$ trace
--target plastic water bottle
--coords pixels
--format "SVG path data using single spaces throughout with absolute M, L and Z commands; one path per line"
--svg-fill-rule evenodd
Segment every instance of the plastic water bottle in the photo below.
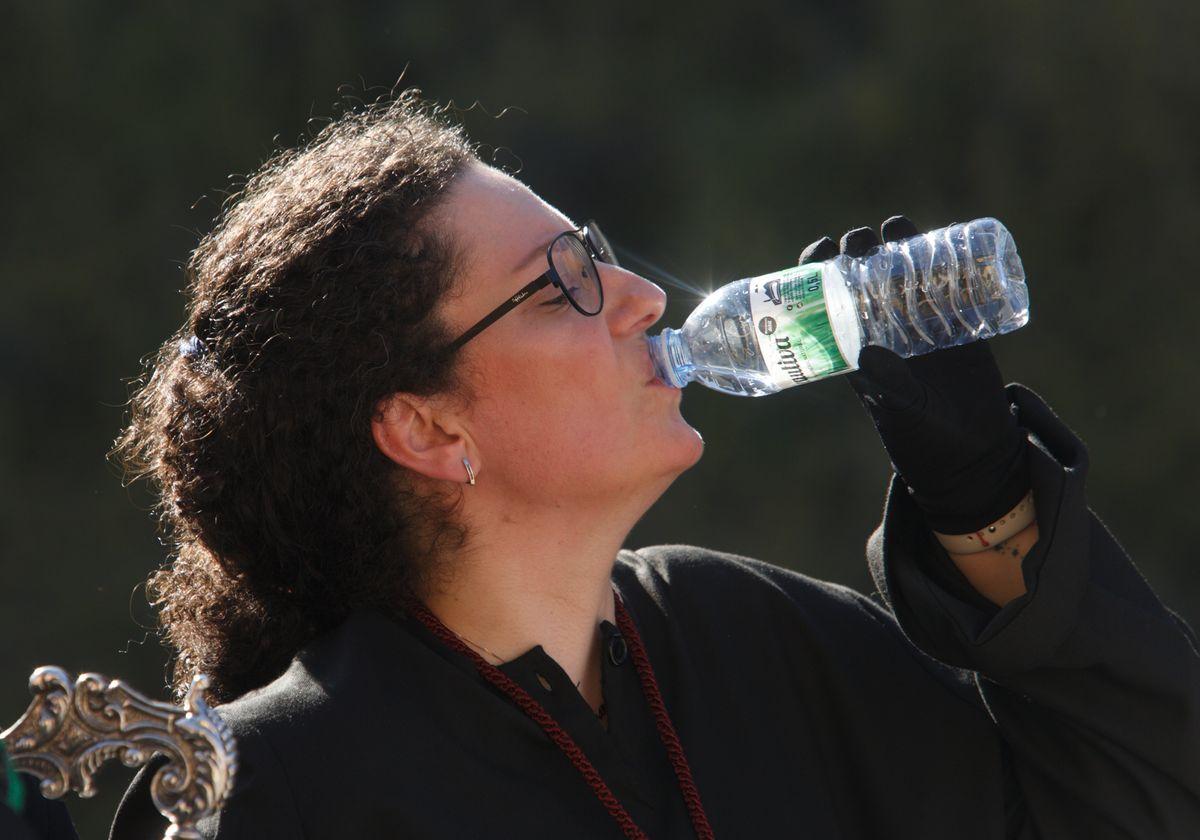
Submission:
M 869 343 L 882 346 L 905 358 L 1010 332 L 1028 323 L 1029 301 L 1024 270 L 1009 231 L 995 218 L 983 218 L 879 246 L 860 259 L 844 256 L 731 282 L 708 296 L 677 330 L 669 328 L 648 339 L 650 356 L 660 380 L 679 389 L 693 380 L 715 390 L 735 395 L 758 396 L 855 370 L 860 349 Z

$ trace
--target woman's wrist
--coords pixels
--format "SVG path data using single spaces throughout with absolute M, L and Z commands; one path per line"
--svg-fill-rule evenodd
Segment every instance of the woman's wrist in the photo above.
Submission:
M 1037 518 L 1031 488 L 1014 507 L 995 521 L 975 531 L 964 534 L 945 534 L 935 531 L 934 535 L 948 553 L 961 554 L 969 554 L 984 551 L 1005 540 L 1019 533 L 1029 526 Z

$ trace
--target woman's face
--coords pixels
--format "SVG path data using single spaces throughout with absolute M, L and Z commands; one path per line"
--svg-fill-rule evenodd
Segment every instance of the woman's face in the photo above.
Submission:
M 681 391 L 662 385 L 654 377 L 644 337 L 664 312 L 665 294 L 660 287 L 625 269 L 597 262 L 604 291 L 604 307 L 597 316 L 585 317 L 568 304 L 551 305 L 561 291 L 551 284 L 532 295 L 465 344 L 460 354 L 475 396 L 462 418 L 479 453 L 479 478 L 505 490 L 507 499 L 534 503 L 607 502 L 622 495 L 628 500 L 657 498 L 676 476 L 699 460 L 704 441 L 680 416 Z M 464 255 L 456 293 L 439 310 L 457 336 L 547 269 L 546 248 L 557 235 L 578 226 L 515 179 L 483 164 L 473 164 L 456 178 L 435 217 L 451 233 Z

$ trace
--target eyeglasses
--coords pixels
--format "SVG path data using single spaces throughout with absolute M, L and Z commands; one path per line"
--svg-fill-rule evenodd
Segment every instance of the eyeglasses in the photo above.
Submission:
M 595 260 L 615 266 L 619 264 L 611 245 L 593 220 L 580 228 L 560 233 L 547 248 L 546 255 L 549 268 L 460 336 L 450 347 L 457 349 L 534 293 L 550 284 L 556 286 L 577 311 L 586 316 L 598 315 L 603 306 L 603 290 Z

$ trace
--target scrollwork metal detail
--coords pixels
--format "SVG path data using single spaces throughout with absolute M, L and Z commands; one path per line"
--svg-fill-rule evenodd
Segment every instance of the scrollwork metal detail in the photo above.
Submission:
M 233 785 L 237 767 L 236 746 L 226 722 L 203 700 L 209 679 L 202 674 L 194 677 L 182 708 L 145 697 L 120 680 L 109 680 L 96 673 L 82 673 L 73 684 L 64 669 L 45 665 L 34 670 L 29 683 L 34 699 L 22 717 L 0 735 L 16 769 L 41 779 L 41 793 L 55 799 L 74 789 L 83 798 L 95 795 L 93 777 L 100 766 L 115 757 L 128 767 L 139 767 L 158 754 L 168 759 L 151 780 L 151 793 L 155 806 L 172 823 L 164 836 L 173 840 L 201 840 L 196 823 L 219 810 Z

